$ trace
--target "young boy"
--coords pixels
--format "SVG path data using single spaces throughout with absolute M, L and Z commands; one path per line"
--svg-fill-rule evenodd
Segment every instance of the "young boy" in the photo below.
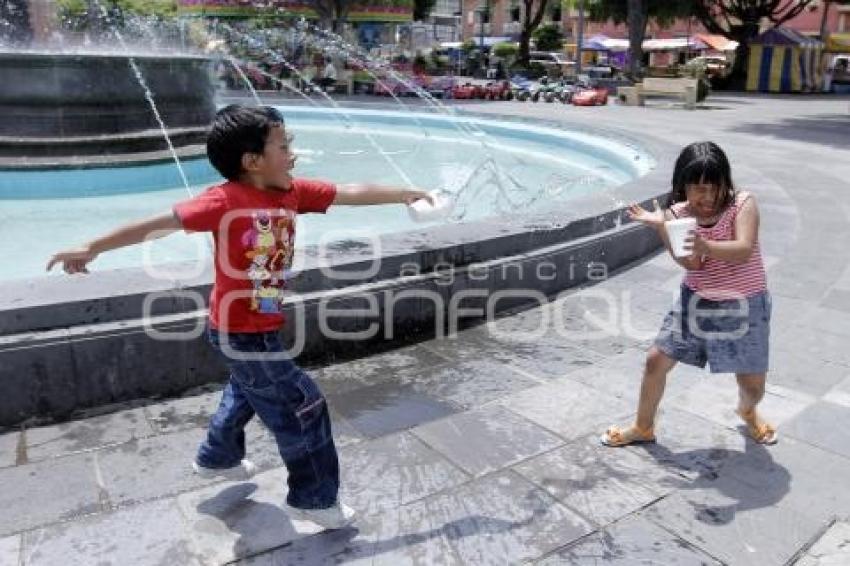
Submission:
M 208 137 L 207 150 L 210 161 L 227 181 L 175 206 L 168 213 L 122 227 L 79 248 L 58 252 L 49 261 L 47 269 L 60 262 L 66 273 L 87 273 L 87 264 L 106 251 L 160 237 L 177 230 L 213 232 L 215 243 L 215 279 L 209 302 L 209 339 L 214 348 L 223 354 L 231 373 L 219 406 L 193 464 L 194 472 L 206 477 L 250 478 L 256 467 L 245 458 L 244 427 L 256 413 L 274 435 L 288 472 L 287 512 L 294 518 L 310 520 L 326 528 L 340 528 L 353 521 L 354 511 L 338 501 L 339 471 L 327 405 L 315 382 L 284 354 L 278 332 L 284 322 L 281 306 L 284 280 L 291 263 L 297 213 L 324 212 L 332 204 L 363 205 L 389 203 L 408 203 L 429 197 L 424 191 L 384 187 L 368 184 L 335 185 L 325 182 L 292 178 L 295 160 L 282 116 L 273 108 L 230 105 L 217 113 Z

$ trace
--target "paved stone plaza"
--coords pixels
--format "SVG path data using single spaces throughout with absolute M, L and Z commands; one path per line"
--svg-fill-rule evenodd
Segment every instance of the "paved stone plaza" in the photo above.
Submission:
M 314 525 L 290 521 L 282 509 L 286 477 L 270 435 L 255 421 L 249 427 L 249 455 L 262 470 L 251 482 L 223 483 L 193 477 L 188 466 L 218 397 L 216 386 L 176 400 L 135 404 L 64 424 L 5 432 L 0 438 L 0 566 L 143 565 L 436 564 L 686 564 L 781 565 L 850 564 L 850 229 L 850 100 L 833 97 L 720 95 L 711 96 L 705 108 L 689 112 L 677 106 L 575 108 L 541 103 L 471 103 L 464 109 L 611 127 L 680 144 L 705 139 L 717 141 L 730 156 L 737 185 L 758 195 L 762 218 L 761 237 L 773 299 L 772 368 L 762 412 L 779 427 L 780 443 L 768 448 L 747 440 L 734 414 L 737 393 L 733 378 L 679 366 L 671 375 L 658 426 L 658 443 L 649 447 L 603 448 L 596 439 L 607 425 L 628 422 L 634 412 L 644 352 L 678 288 L 682 271 L 662 254 L 550 304 L 459 333 L 458 337 L 422 343 L 314 371 L 330 402 L 342 463 L 344 499 L 360 513 L 355 528 L 319 533 Z M 599 325 L 616 329 L 600 338 Z

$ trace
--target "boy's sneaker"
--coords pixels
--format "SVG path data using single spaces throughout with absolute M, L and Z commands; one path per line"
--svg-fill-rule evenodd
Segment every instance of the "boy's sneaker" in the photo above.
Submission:
M 257 470 L 255 465 L 250 460 L 244 459 L 237 465 L 229 468 L 210 468 L 199 465 L 196 461 L 191 462 L 194 473 L 204 478 L 213 478 L 222 477 L 233 481 L 246 480 L 256 474 Z
M 354 510 L 343 503 L 338 502 L 329 508 L 317 509 L 308 509 L 296 508 L 284 502 L 284 510 L 291 519 L 310 521 L 326 529 L 339 529 L 350 525 L 354 520 L 356 513 Z

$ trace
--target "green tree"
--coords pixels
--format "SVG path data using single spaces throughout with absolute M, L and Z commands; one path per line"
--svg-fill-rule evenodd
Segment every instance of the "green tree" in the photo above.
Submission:
M 746 68 L 750 43 L 758 36 L 763 24 L 767 24 L 769 29 L 779 26 L 798 15 L 815 2 L 814 0 L 695 0 L 695 14 L 704 27 L 711 33 L 721 35 L 739 43 L 736 53 L 734 65 L 730 77 L 730 84 L 739 88 L 743 86 L 746 78 Z
M 560 51 L 563 46 L 563 35 L 559 27 L 552 25 L 547 25 L 539 28 L 533 33 L 533 37 L 538 50 L 545 51 Z
M 629 47 L 630 66 L 629 73 L 634 77 L 639 77 L 642 72 L 641 65 L 643 57 L 642 45 L 646 34 L 646 28 L 650 18 L 654 20 L 661 26 L 670 25 L 678 18 L 685 17 L 690 17 L 695 14 L 695 2 L 700 0 L 594 0 L 588 4 L 588 17 L 593 21 L 602 22 L 611 20 L 616 24 L 626 24 L 629 32 Z
M 28 4 L 27 0 L 8 0 L 0 3 L 0 44 L 20 46 L 29 44 L 32 38 L 32 32 L 29 15 Z

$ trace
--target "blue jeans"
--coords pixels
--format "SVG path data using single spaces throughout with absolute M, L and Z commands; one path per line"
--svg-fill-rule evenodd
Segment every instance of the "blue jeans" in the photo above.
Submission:
M 224 356 L 231 373 L 216 413 L 211 419 L 206 440 L 200 445 L 196 463 L 207 468 L 226 468 L 238 465 L 245 455 L 244 427 L 256 413 L 275 437 L 279 451 L 288 471 L 288 504 L 300 508 L 327 508 L 336 503 L 339 486 L 339 469 L 337 452 L 333 441 L 328 407 L 315 382 L 286 355 L 277 333 L 221 333 L 210 329 L 209 339 L 214 348 Z

